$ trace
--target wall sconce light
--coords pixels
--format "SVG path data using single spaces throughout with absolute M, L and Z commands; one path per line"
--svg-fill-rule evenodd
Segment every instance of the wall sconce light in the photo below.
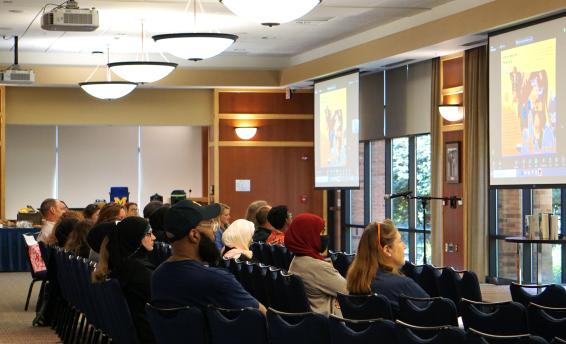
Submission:
M 463 119 L 464 117 L 464 110 L 461 104 L 442 104 L 440 105 L 439 106 L 439 111 L 442 117 L 446 120 L 452 122 L 459 121 Z
M 236 127 L 235 130 L 236 134 L 240 139 L 244 140 L 248 140 L 254 137 L 257 131 L 257 127 Z

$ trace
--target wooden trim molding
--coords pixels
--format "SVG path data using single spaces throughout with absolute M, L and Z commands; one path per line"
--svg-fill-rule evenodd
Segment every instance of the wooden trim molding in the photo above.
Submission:
M 225 113 L 219 114 L 219 119 L 240 120 L 275 120 L 279 119 L 292 120 L 314 120 L 314 114 L 247 114 Z
M 314 142 L 306 141 L 294 141 L 296 142 L 290 141 L 219 141 L 219 146 L 222 147 L 314 147 Z

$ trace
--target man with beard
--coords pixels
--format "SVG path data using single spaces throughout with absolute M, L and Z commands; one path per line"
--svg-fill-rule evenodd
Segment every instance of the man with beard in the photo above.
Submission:
M 250 307 L 258 309 L 265 314 L 266 309 L 245 290 L 232 274 L 223 269 L 212 267 L 220 258 L 220 252 L 215 245 L 212 220 L 220 214 L 221 208 L 219 204 L 201 206 L 189 200 L 184 200 L 171 207 L 164 216 L 164 227 L 166 234 L 172 245 L 172 256 L 155 270 L 152 277 L 151 290 L 151 303 L 158 306 L 167 307 L 192 306 L 204 308 L 211 304 L 222 308 L 235 309 Z

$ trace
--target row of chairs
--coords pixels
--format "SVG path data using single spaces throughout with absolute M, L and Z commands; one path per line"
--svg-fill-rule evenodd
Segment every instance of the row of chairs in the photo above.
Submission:
M 458 271 L 450 267 L 435 267 L 431 265 L 416 265 L 407 261 L 401 270 L 405 276 L 409 277 L 417 283 L 432 297 L 444 297 L 452 300 L 458 306 L 462 298 L 479 302 L 482 301 L 481 291 L 477 275 L 471 271 Z
M 303 280 L 298 275 L 288 274 L 285 270 L 272 266 L 268 266 L 247 261 L 243 262 L 237 259 L 223 259 L 221 265 L 229 270 L 250 294 L 267 307 L 271 307 L 281 311 L 294 313 L 299 312 L 306 312 L 310 311 L 310 306 L 305 292 Z
M 272 266 L 282 269 L 287 271 L 288 270 L 294 255 L 288 250 L 286 246 L 278 244 L 274 244 L 274 245 L 261 242 L 253 242 L 249 249 L 253 252 L 253 257 L 257 260 L 265 265 Z
M 504 336 L 492 335 L 470 328 L 467 332 L 455 326 L 419 327 L 399 321 L 393 322 L 387 319 L 349 320 L 332 316 L 328 318 L 312 312 L 300 313 L 284 313 L 269 308 L 266 318 L 256 309 L 225 310 L 211 306 L 202 311 L 196 307 L 162 308 L 147 304 L 146 313 L 158 342 L 170 344 L 185 343 L 190 333 L 190 342 L 194 344 L 208 343 L 215 344 L 223 344 L 237 339 L 237 343 L 256 344 L 342 344 L 346 343 L 361 344 L 414 344 L 424 343 L 435 344 L 453 343 L 485 344 L 489 343 L 542 344 L 549 343 L 543 338 L 527 334 Z M 552 343 L 564 343 L 559 339 L 553 339 Z
M 55 256 L 55 261 L 57 265 L 57 277 L 63 300 L 57 303 L 53 325 L 57 333 L 64 343 L 105 343 L 109 342 L 122 343 L 137 343 L 136 333 L 127 304 L 117 280 L 111 279 L 101 283 L 92 283 L 90 277 L 95 264 L 84 258 L 76 256 L 57 247 L 49 248 Z
M 513 301 L 521 303 L 526 307 L 531 303 L 533 303 L 547 307 L 560 308 L 566 307 L 566 290 L 563 286 L 555 284 L 532 285 L 528 285 L 513 283 L 511 283 L 510 288 L 511 297 Z

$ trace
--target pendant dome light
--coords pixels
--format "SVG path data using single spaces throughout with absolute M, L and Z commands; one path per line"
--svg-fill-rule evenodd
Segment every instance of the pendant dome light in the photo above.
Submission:
M 194 61 L 198 61 L 216 56 L 224 51 L 228 48 L 238 39 L 237 35 L 221 33 L 212 33 L 195 32 L 191 33 L 177 33 L 156 35 L 152 37 L 157 44 L 162 50 L 180 58 Z M 195 30 L 196 28 L 196 19 L 197 13 L 196 4 L 197 0 L 193 0 L 193 20 Z
M 165 62 L 147 61 L 148 59 L 147 55 L 144 51 L 144 26 L 142 20 L 141 27 L 141 57 L 142 61 L 132 61 L 108 63 L 109 69 L 123 79 L 131 82 L 140 83 L 151 83 L 160 80 L 168 75 L 177 67 L 177 63 Z
M 121 98 L 129 94 L 136 88 L 138 84 L 134 82 L 124 81 L 111 81 L 111 74 L 108 66 L 106 70 L 107 81 L 101 81 L 89 82 L 90 79 L 101 65 L 98 65 L 85 82 L 79 83 L 79 86 L 90 95 L 99 99 L 108 100 L 113 100 Z M 108 59 L 109 61 L 109 48 L 108 51 Z
M 223 4 L 232 12 L 238 16 L 266 26 L 274 26 L 289 22 L 299 18 L 305 15 L 323 1 L 321 0 L 218 0 Z

